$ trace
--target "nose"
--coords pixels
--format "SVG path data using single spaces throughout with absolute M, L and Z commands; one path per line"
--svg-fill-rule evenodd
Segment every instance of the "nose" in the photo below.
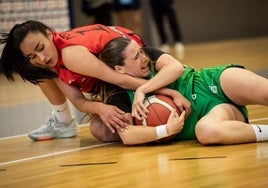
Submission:
M 42 53 L 38 53 L 37 55 L 39 63 L 43 64 L 47 63 L 45 61 L 45 55 Z

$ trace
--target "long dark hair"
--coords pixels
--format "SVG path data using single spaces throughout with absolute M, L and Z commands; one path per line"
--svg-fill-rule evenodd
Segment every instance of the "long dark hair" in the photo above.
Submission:
M 5 44 L 1 55 L 0 62 L 3 68 L 4 73 L 6 77 L 9 81 L 15 81 L 14 77 L 14 73 L 19 74 L 23 80 L 26 80 L 34 84 L 37 84 L 42 81 L 42 79 L 52 78 L 56 78 L 58 75 L 54 72 L 49 69 L 35 66 L 30 63 L 28 58 L 24 56 L 19 47 L 21 43 L 29 32 L 36 33 L 40 32 L 45 36 L 47 36 L 46 29 L 51 29 L 47 26 L 42 23 L 37 21 L 30 20 L 20 24 L 17 24 L 11 29 L 9 33 L 0 33 L 0 44 Z
M 99 59 L 112 68 L 113 68 L 117 65 L 123 66 L 124 64 L 125 56 L 124 58 L 123 52 L 131 41 L 131 38 L 121 37 L 120 38 L 116 38 L 107 43 L 102 51 L 99 55 Z
M 123 56 L 123 52 L 124 50 L 130 42 L 131 41 L 129 38 L 121 37 L 120 38 L 116 38 L 107 43 L 103 49 L 99 54 L 98 58 L 104 62 L 113 69 L 115 65 L 124 65 L 124 61 L 125 57 Z M 99 91 L 92 96 L 92 101 L 102 102 L 103 103 L 107 104 L 112 97 L 116 94 L 124 91 L 125 90 L 115 85 L 102 81 L 99 84 Z M 92 121 L 100 118 L 98 114 L 90 114 L 89 117 L 89 121 Z

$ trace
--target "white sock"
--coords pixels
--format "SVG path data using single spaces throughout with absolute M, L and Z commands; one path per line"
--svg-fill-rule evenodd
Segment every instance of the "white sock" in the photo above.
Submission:
M 53 114 L 57 117 L 58 121 L 67 123 L 69 124 L 72 120 L 73 119 L 72 116 L 69 106 L 67 102 L 66 100 L 66 102 L 60 105 L 52 105 L 53 110 Z
M 255 132 L 256 136 L 256 142 L 268 141 L 268 125 L 258 125 L 252 124 L 252 126 Z

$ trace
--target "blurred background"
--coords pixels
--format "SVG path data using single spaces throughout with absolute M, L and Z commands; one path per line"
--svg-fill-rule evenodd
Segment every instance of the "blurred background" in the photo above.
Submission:
M 268 35 L 268 1 L 264 0 L 226 0 L 222 1 L 206 0 L 199 1 L 193 0 L 173 0 L 175 12 L 185 44 L 200 42 L 239 38 L 263 36 Z M 86 13 L 82 10 L 82 0 L 0 0 L 0 28 L 1 32 L 7 32 L 15 23 L 19 23 L 29 19 L 36 19 L 44 22 L 58 31 L 93 23 L 94 21 L 89 18 L 94 16 Z M 158 45 L 159 41 L 156 30 L 155 23 L 152 18 L 152 9 L 150 5 L 150 0 L 140 0 L 141 22 L 141 34 L 145 40 L 151 45 Z M 112 10 L 111 13 L 112 25 L 118 25 L 118 18 L 116 15 L 116 11 Z M 129 14 L 128 19 L 133 19 Z M 167 21 L 164 26 L 168 27 Z M 103 0 L 96 0 L 95 1 L 100 2 Z

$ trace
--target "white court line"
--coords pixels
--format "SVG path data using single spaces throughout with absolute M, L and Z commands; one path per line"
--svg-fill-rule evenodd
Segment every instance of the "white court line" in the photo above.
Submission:
M 58 152 L 53 153 L 49 154 L 43 155 L 32 157 L 22 159 L 18 160 L 11 161 L 2 163 L 0 163 L 0 166 L 16 163 L 21 162 L 32 160 L 36 159 L 43 158 L 55 155 L 59 155 L 61 154 L 68 153 L 81 150 L 93 148 L 109 145 L 114 144 L 114 142 L 110 143 L 105 143 L 97 145 L 89 146 L 75 149 L 71 150 L 69 150 Z M 259 121 L 268 120 L 268 117 L 264 118 L 254 119 L 249 120 L 249 122 L 255 122 Z M 25 135 L 17 135 L 19 136 L 14 136 L 10 137 L 0 138 L 0 140 L 3 140 L 8 138 L 24 136 Z
M 268 117 L 264 118 L 262 118 L 249 120 L 249 122 L 254 122 L 261 121 L 268 120 Z
M 28 134 L 21 134 L 19 135 L 9 136 L 0 138 L 0 141 L 3 140 L 11 139 L 19 137 L 23 137 L 26 136 L 27 138 Z M 82 124 L 78 126 L 78 128 L 86 126 L 90 126 L 87 124 Z
M 11 161 L 2 163 L 0 163 L 0 166 L 16 163 L 28 161 L 36 159 L 44 158 L 47 157 L 57 155 L 68 153 L 82 150 L 94 148 L 108 145 L 114 144 L 117 142 L 114 142 L 110 143 L 106 143 L 90 146 L 79 148 L 74 149 L 70 150 L 63 151 L 59 152 L 52 153 L 44 155 L 40 155 L 38 156 L 32 157 L 16 160 Z

